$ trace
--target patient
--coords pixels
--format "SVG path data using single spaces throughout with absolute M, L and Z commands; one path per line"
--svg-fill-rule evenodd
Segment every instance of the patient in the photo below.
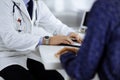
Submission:
M 100 80 L 120 80 L 120 0 L 97 0 L 94 4 L 87 18 L 87 23 L 88 29 L 84 40 L 81 47 L 80 46 L 80 50 L 79 50 L 75 48 L 65 48 L 59 51 L 56 55 L 58 58 L 59 56 L 63 67 L 69 75 L 71 77 L 75 79 L 76 80 L 91 80 L 94 76 L 97 72 L 98 73 Z

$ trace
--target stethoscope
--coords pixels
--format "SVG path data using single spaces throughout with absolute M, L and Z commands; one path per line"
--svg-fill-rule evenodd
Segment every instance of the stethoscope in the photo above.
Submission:
M 13 16 L 15 16 L 15 8 L 17 8 L 19 11 L 20 12 L 21 18 L 18 18 L 17 21 L 19 23 L 19 26 L 17 30 L 18 32 L 22 32 L 23 30 L 22 30 L 22 27 L 21 24 L 22 24 L 22 22 L 25 22 L 24 17 L 23 17 L 22 10 L 20 9 L 20 7 L 19 7 L 19 3 L 17 3 L 13 1 L 13 11 L 12 12 L 13 12 Z M 35 17 L 34 20 L 32 20 L 33 21 L 32 23 L 35 25 L 36 25 L 36 21 L 37 21 L 37 13 L 38 13 L 37 7 L 36 7 L 35 11 L 32 12 L 36 12 L 34 13 Z M 35 0 L 36 1 L 36 6 L 38 5 L 38 0 Z M 22 19 L 21 19 L 22 18 Z
M 23 30 L 22 30 L 22 26 L 21 26 L 22 25 L 22 21 L 26 22 L 24 21 L 24 18 L 23 15 L 22 16 L 21 10 L 19 6 L 19 4 L 16 3 L 13 1 L 13 11 L 12 12 L 13 12 L 13 16 L 15 16 L 15 8 L 17 8 L 20 11 L 21 18 L 19 18 L 17 19 L 17 22 L 19 26 L 18 27 L 17 30 L 18 32 L 22 32 Z M 22 19 L 21 18 L 22 18 Z
M 15 12 L 15 8 L 16 6 L 21 13 L 21 10 L 17 4 L 13 1 L 13 15 Z

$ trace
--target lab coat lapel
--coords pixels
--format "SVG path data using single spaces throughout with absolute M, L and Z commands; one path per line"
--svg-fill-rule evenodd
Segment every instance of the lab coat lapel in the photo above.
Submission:
M 23 1 L 21 0 L 11 0 L 13 1 L 18 5 L 21 10 L 21 12 L 25 15 L 26 15 L 27 18 L 31 21 L 29 14 Z

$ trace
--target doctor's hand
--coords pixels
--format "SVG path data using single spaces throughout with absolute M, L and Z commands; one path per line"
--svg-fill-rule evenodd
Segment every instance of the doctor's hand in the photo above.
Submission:
M 68 35 L 72 40 L 73 38 L 73 42 L 74 40 L 77 41 L 78 43 L 82 43 L 83 40 L 82 39 L 79 35 L 80 34 L 74 33 L 76 32 L 72 32 Z
M 49 44 L 52 45 L 65 44 L 73 44 L 73 42 L 70 37 L 61 35 L 55 35 L 57 36 L 50 37 L 50 40 Z
M 70 51 L 71 52 L 73 52 L 73 54 L 77 55 L 77 53 L 79 49 L 80 48 L 70 47 L 65 47 L 59 51 L 54 55 L 58 58 L 62 55 Z

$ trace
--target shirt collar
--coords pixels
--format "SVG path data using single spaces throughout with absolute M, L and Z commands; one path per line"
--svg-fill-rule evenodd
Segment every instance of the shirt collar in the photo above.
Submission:
M 26 6 L 27 4 L 30 0 L 23 0 L 25 4 Z

